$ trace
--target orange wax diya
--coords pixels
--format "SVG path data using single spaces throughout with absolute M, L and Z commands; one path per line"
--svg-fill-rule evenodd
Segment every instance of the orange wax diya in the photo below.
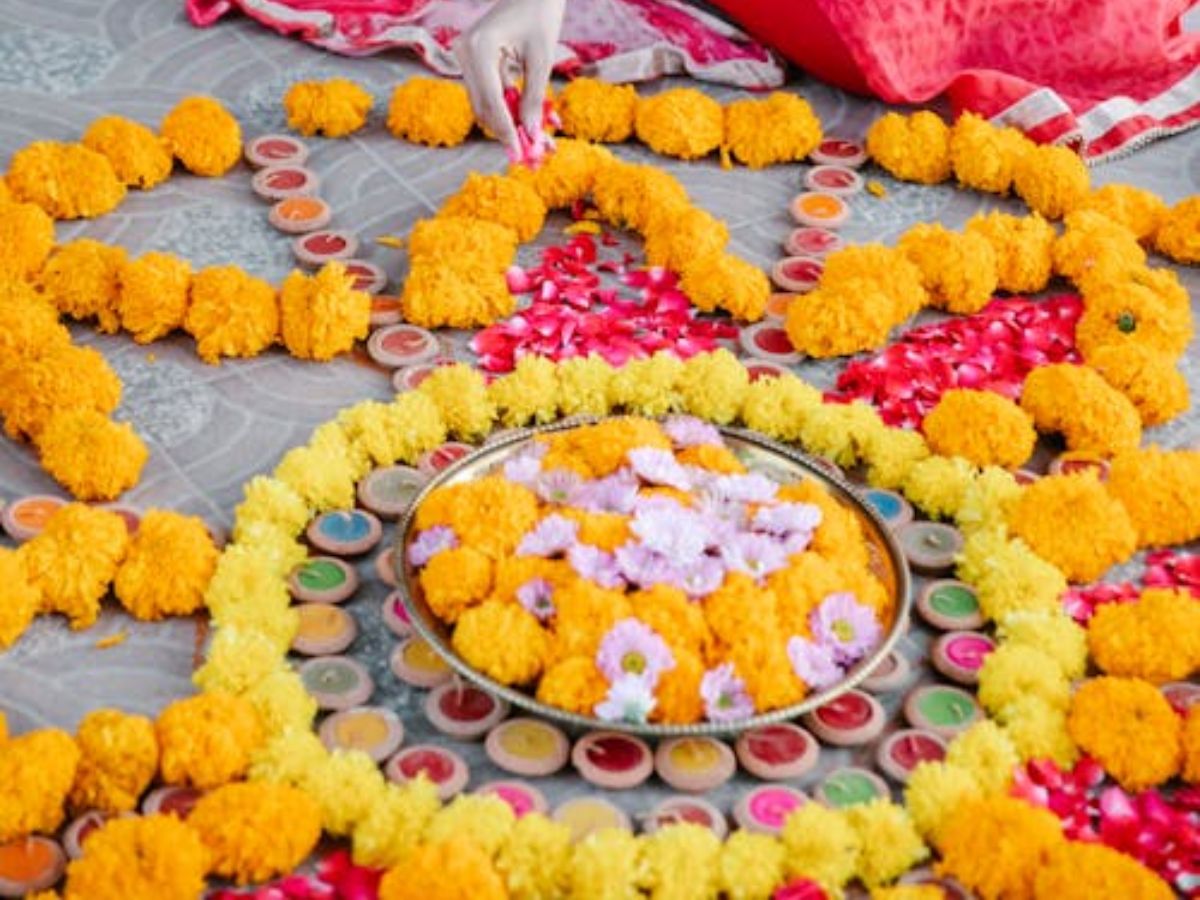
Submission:
M 332 211 L 326 202 L 318 198 L 307 196 L 293 196 L 281 200 L 272 207 L 269 216 L 270 223 L 277 229 L 286 233 L 305 233 L 318 230 L 328 225 L 332 217 Z
M 18 897 L 50 888 L 61 879 L 66 863 L 66 856 L 61 847 L 54 841 L 40 836 L 30 836 L 0 845 L 0 897 Z
M 845 223 L 849 216 L 849 208 L 845 201 L 839 197 L 829 193 L 818 191 L 809 191 L 797 195 L 791 203 L 790 210 L 794 219 L 802 225 L 817 226 L 828 228 L 836 228 Z

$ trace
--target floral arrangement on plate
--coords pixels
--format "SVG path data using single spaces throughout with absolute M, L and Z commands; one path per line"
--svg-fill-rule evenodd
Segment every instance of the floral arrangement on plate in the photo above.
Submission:
M 702 722 L 729 724 L 795 705 L 846 680 L 849 671 L 879 648 L 896 618 L 896 599 L 871 568 L 871 552 L 858 515 L 812 477 L 784 483 L 747 467 L 716 428 L 698 419 L 678 415 L 662 420 L 615 418 L 535 436 L 479 477 L 442 484 L 427 494 L 413 513 L 405 550 L 411 588 L 450 631 L 450 645 L 464 663 L 499 684 L 527 689 L 541 704 L 613 723 L 685 725 Z

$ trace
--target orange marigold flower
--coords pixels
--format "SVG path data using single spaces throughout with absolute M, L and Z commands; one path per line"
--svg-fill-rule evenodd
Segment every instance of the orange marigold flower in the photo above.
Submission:
M 548 667 L 538 682 L 536 696 L 540 702 L 581 715 L 591 716 L 595 706 L 604 700 L 608 690 L 608 683 L 591 656 L 575 655 L 566 658 Z
M 581 427 L 550 438 L 551 453 L 558 447 L 565 447 L 571 454 L 578 454 L 595 477 L 605 477 L 628 463 L 627 455 L 630 450 L 645 447 L 671 449 L 671 443 L 659 424 L 651 420 L 635 417 L 621 417 L 607 420 L 594 425 Z
M 4 650 L 17 640 L 32 621 L 40 606 L 40 591 L 28 580 L 21 554 L 6 548 L 0 548 L 0 583 L 5 586 L 5 601 L 0 606 L 0 650 Z M 4 739 L 4 730 L 0 728 L 0 744 Z
M 997 795 L 963 803 L 949 817 L 939 831 L 939 845 L 943 860 L 936 866 L 939 873 L 951 876 L 985 900 L 1033 896 L 1032 889 L 1037 870 L 1065 843 L 1058 819 L 1049 811 L 1035 807 L 1013 797 Z
M 479 267 L 501 271 L 508 268 L 514 260 L 518 242 L 516 233 L 511 227 L 491 221 L 467 216 L 440 215 L 434 218 L 420 220 L 413 227 L 407 239 L 407 248 L 410 260 L 416 263 L 429 262 L 461 268 L 464 259 L 469 259 Z
M 1200 482 L 1200 451 L 1165 451 L 1153 446 L 1143 450 L 1135 450 L 1119 455 L 1113 461 L 1107 488 L 1127 510 L 1137 532 L 1139 547 L 1181 544 L 1200 538 L 1200 492 L 1196 487 Z
M 544 579 L 554 590 L 562 587 L 578 579 L 567 560 L 527 556 L 504 556 L 497 561 L 495 568 L 492 589 L 488 599 L 511 603 L 517 603 L 516 591 L 527 582 L 536 578 Z
M 106 214 L 116 208 L 125 197 L 126 186 L 119 180 L 108 158 L 80 144 L 51 141 L 36 141 L 19 150 L 12 156 L 6 178 L 8 187 L 17 200 L 36 204 L 54 219 L 92 218 Z
M 629 517 L 615 513 L 590 512 L 580 509 L 565 507 L 555 511 L 561 515 L 578 523 L 579 529 L 577 538 L 580 543 L 590 545 L 609 552 L 614 551 L 630 539 Z
M 661 674 L 654 692 L 657 703 L 650 716 L 651 721 L 669 724 L 689 724 L 699 722 L 705 717 L 705 705 L 699 689 L 705 672 L 704 661 L 696 654 L 687 650 L 674 650 L 674 666 Z
M 634 592 L 628 595 L 633 615 L 663 637 L 672 647 L 687 651 L 703 659 L 707 657 L 712 648 L 714 640 L 701 605 L 691 601 L 682 590 L 663 584 L 657 584 L 649 589 Z
M 1041 145 L 1032 148 L 1021 157 L 1014 174 L 1014 187 L 1017 194 L 1027 203 L 1031 210 L 1051 220 L 1060 219 L 1085 200 L 1090 186 L 1090 178 L 1086 165 L 1075 151 L 1063 146 Z
M 490 476 L 473 481 L 452 485 L 439 490 L 442 502 L 425 511 L 423 504 L 416 517 L 417 528 L 424 529 L 434 525 L 449 525 L 463 544 L 495 559 L 512 553 L 526 532 L 532 529 L 539 517 L 536 497 L 529 489 L 498 476 Z
M 508 900 L 509 895 L 489 856 L 472 842 L 463 838 L 453 838 L 442 843 L 426 844 L 416 848 L 399 864 L 388 871 L 379 884 L 379 900 L 504 900 Z
M 897 247 L 921 271 L 922 281 L 932 305 L 956 314 L 967 315 L 977 312 L 989 303 L 998 283 L 997 257 L 990 243 L 979 234 L 952 232 L 937 224 L 917 224 L 902 236 Z
M 242 884 L 265 881 L 276 876 L 289 874 L 307 858 L 321 836 L 321 811 L 316 801 L 305 792 L 289 785 L 256 782 L 229 784 L 218 788 L 200 798 L 187 819 L 188 826 L 197 832 L 210 854 L 210 869 L 214 873 Z
M 709 444 L 700 444 L 680 450 L 677 454 L 677 458 L 681 464 L 694 466 L 723 474 L 743 474 L 747 472 L 745 465 L 741 462 L 735 454 L 726 447 Z
M 753 635 L 764 635 L 778 630 L 777 615 L 777 597 L 772 589 L 759 587 L 755 580 L 740 572 L 728 573 L 720 587 L 703 598 L 701 604 L 707 624 L 715 637 L 727 644 L 734 644 L 741 638 Z
M 950 131 L 949 148 L 954 173 L 960 185 L 975 190 L 997 194 L 1006 194 L 1011 187 L 1016 167 L 1022 156 L 1035 145 L 1020 130 L 1010 127 L 997 127 L 975 113 L 964 111 L 955 122 Z
M 150 816 L 110 819 L 88 838 L 83 856 L 69 864 L 63 900 L 133 900 L 137 898 L 170 898 L 174 900 L 197 900 L 204 895 L 209 859 L 208 854 L 197 832 L 173 814 L 159 814 Z
M 1042 432 L 1061 432 L 1069 450 L 1094 452 L 1103 456 L 1112 456 L 1138 447 L 1141 439 L 1141 421 L 1136 408 L 1125 396 L 1112 387 L 1094 370 L 1088 367 L 1069 364 L 1058 364 L 1036 368 L 1026 379 L 1020 405 L 1031 415 L 1038 430 Z
M 1200 783 L 1200 706 L 1193 705 L 1189 709 L 1184 719 L 1182 734 L 1182 741 L 1184 756 L 1182 771 L 1182 777 L 1190 784 Z
M 192 270 L 190 262 L 167 253 L 149 252 L 135 260 L 123 263 L 118 272 L 118 293 L 115 305 L 123 328 L 128 331 L 137 343 L 149 343 L 183 326 L 188 307 Z
M 55 240 L 53 220 L 40 206 L 32 203 L 0 203 L 0 245 L 6 249 L 0 257 L 0 278 L 31 278 L 35 276 L 51 253 Z
M 148 449 L 129 423 L 114 421 L 104 414 L 88 408 L 69 408 L 53 412 L 36 441 L 43 469 L 80 500 L 112 500 L 137 483 L 149 455 Z
M 98 619 L 101 600 L 107 593 L 128 545 L 129 535 L 123 519 L 112 511 L 79 503 L 71 503 L 54 513 L 42 532 L 19 549 L 30 582 L 41 592 L 41 611 L 66 615 L 73 630 L 88 627 Z
M 340 262 L 329 262 L 313 277 L 294 270 L 285 280 L 280 291 L 280 329 L 282 341 L 292 355 L 299 358 L 326 361 L 351 349 L 356 341 L 368 335 L 371 306 L 370 296 L 353 288 L 355 280 Z
M 568 208 L 574 203 L 589 196 L 595 183 L 596 173 L 613 158 L 608 150 L 583 141 L 563 138 L 557 140 L 554 151 L 535 169 L 517 163 L 509 169 L 509 175 L 524 181 L 541 197 L 548 209 Z
M 13 366 L 26 359 L 35 357 L 47 349 L 64 347 L 70 344 L 71 338 L 67 329 L 60 324 L 57 311 L 48 303 L 26 282 L 0 275 L 0 370 Z
M 290 128 L 306 136 L 321 134 L 330 138 L 340 138 L 359 130 L 364 126 L 373 103 L 371 94 L 353 81 L 343 78 L 334 78 L 324 81 L 304 81 L 294 83 L 284 95 L 283 103 Z
M 251 756 L 263 742 L 262 726 L 253 705 L 244 698 L 221 692 L 209 692 L 170 703 L 159 716 L 155 726 L 161 753 L 161 777 L 167 784 L 188 784 L 203 790 L 217 787 L 243 777 L 249 767 Z
M 837 285 L 850 280 L 864 278 L 872 281 L 891 299 L 897 321 L 902 321 L 917 313 L 930 302 L 923 284 L 922 271 L 899 250 L 875 242 L 847 247 L 831 254 L 826 260 L 820 283 L 822 287 Z
M 980 467 L 994 465 L 1006 468 L 1018 468 L 1030 458 L 1038 437 L 1029 414 L 1008 398 L 990 391 L 961 389 L 953 389 L 945 392 L 923 422 L 922 429 L 931 449 L 936 453 L 946 456 L 959 456 Z
M 810 550 L 791 557 L 788 567 L 772 574 L 766 582 L 777 598 L 777 610 L 781 629 L 784 634 L 811 637 L 810 614 L 828 595 L 848 589 L 840 566 Z
M 706 156 L 720 146 L 724 135 L 724 115 L 721 105 L 714 99 L 694 88 L 675 88 L 638 100 L 635 117 L 635 131 L 638 138 L 657 153 L 682 159 L 696 159 Z
M 1056 241 L 1053 252 L 1055 273 L 1077 282 L 1100 263 L 1121 268 L 1135 268 L 1145 265 L 1145 253 L 1133 231 L 1099 213 L 1087 210 L 1077 210 L 1068 214 L 1064 219 L 1065 231 Z
M 427 328 L 453 327 L 458 328 L 483 327 L 511 314 L 515 308 L 515 299 L 508 290 L 503 272 L 472 262 L 465 264 L 460 260 L 453 268 L 442 261 L 415 261 L 405 281 L 401 302 L 405 320 Z
M 152 509 L 147 511 L 131 541 L 128 553 L 115 578 L 114 591 L 121 603 L 135 618 L 152 621 L 171 615 L 190 615 L 204 605 L 204 593 L 215 569 L 219 553 L 202 519 L 166 510 Z M 170 565 L 163 572 L 163 560 L 170 560 Z
M 1155 348 L 1139 344 L 1130 343 L 1098 347 L 1087 355 L 1087 361 L 1108 383 L 1127 397 L 1136 407 L 1144 426 L 1150 427 L 1170 421 L 1187 410 L 1190 404 L 1190 393 L 1186 378 L 1171 359 Z
M 464 611 L 458 618 L 452 640 L 454 648 L 468 664 L 502 684 L 514 685 L 531 683 L 542 671 L 547 655 L 547 635 L 534 616 L 519 605 L 492 600 L 488 600 Z
M 182 99 L 166 116 L 161 123 L 161 135 L 174 155 L 190 173 L 205 177 L 221 177 L 235 165 L 242 155 L 242 135 L 238 122 L 218 100 L 206 96 L 193 96 Z
M 421 571 L 419 578 L 425 600 L 436 615 L 445 622 L 457 622 L 466 610 L 484 600 L 490 593 L 492 586 L 492 560 L 481 551 L 471 546 L 461 546 L 437 553 Z
M 688 205 L 688 196 L 681 182 L 668 172 L 656 166 L 634 164 L 615 159 L 600 167 L 596 173 L 592 199 L 601 217 L 615 227 L 628 227 L 645 234 L 653 217 L 672 209 L 679 210 Z
M 805 99 L 790 92 L 776 91 L 761 99 L 746 99 L 734 101 L 725 107 L 723 146 L 740 162 L 754 169 L 776 164 L 800 161 L 816 148 L 822 138 L 821 122 Z
M 279 311 L 274 287 L 265 281 L 250 275 L 235 265 L 209 267 L 196 274 L 192 279 L 190 303 L 183 326 L 196 339 L 198 355 L 206 362 L 217 365 L 222 357 L 252 357 L 262 352 L 275 341 L 279 326 Z
M 58 247 L 42 269 L 39 279 L 43 295 L 63 313 L 79 320 L 96 318 L 101 331 L 111 333 L 117 330 L 120 321 L 117 314 L 120 272 L 126 261 L 126 252 L 122 247 L 111 246 L 89 239 L 80 239 Z
M 767 711 L 798 703 L 807 694 L 808 686 L 796 676 L 786 652 L 786 642 L 782 633 L 776 631 L 750 635 L 741 639 L 728 650 L 728 657 L 738 674 L 745 682 L 747 691 L 753 700 L 756 710 Z
M 107 158 L 119 180 L 129 187 L 136 187 L 146 191 L 169 179 L 173 165 L 173 158 L 163 139 L 140 123 L 115 115 L 96 119 L 89 126 L 82 138 L 83 145 Z
M 1152 241 L 1167 211 L 1167 206 L 1159 196 L 1148 190 L 1125 184 L 1109 184 L 1091 191 L 1076 209 L 1094 211 L 1132 231 L 1140 242 Z
M 1147 681 L 1106 676 L 1089 680 L 1077 689 L 1072 699 L 1067 725 L 1071 738 L 1083 752 L 1093 756 L 1105 770 L 1127 790 L 1138 791 L 1164 783 L 1179 772 L 1182 754 L 1181 741 L 1182 727 L 1180 718 L 1157 688 Z
M 1076 343 L 1086 358 L 1103 345 L 1137 344 L 1151 348 L 1172 359 L 1182 355 L 1194 336 L 1194 325 L 1188 293 L 1174 272 L 1166 268 L 1154 269 L 1136 266 L 1109 277 L 1107 268 L 1099 277 L 1084 280 L 1081 289 L 1085 308 L 1076 329 Z
M 606 142 L 621 142 L 627 140 L 633 133 L 638 96 L 633 86 L 612 84 L 596 79 L 581 77 L 570 81 L 558 95 L 556 107 L 561 119 L 564 133 L 583 141 Z
M 856 277 L 821 286 L 806 294 L 796 295 L 788 306 L 785 327 L 789 339 L 796 350 L 814 358 L 845 356 L 877 348 L 885 344 L 892 329 L 907 317 L 900 316 L 892 299 L 874 279 Z
M 925 109 L 908 117 L 891 111 L 872 123 L 866 137 L 866 147 L 873 160 L 897 179 L 931 185 L 944 181 L 951 176 L 950 130 L 939 116 Z
M 0 782 L 6 786 L 0 797 L 0 845 L 33 833 L 54 834 L 64 819 L 64 804 L 72 785 L 80 756 L 79 749 L 69 734 L 57 729 L 41 729 L 4 741 L 0 759 Z
M 127 714 L 115 709 L 100 709 L 85 715 L 78 728 L 76 738 L 81 754 L 70 796 L 71 806 L 77 810 L 97 810 L 112 814 L 131 811 L 137 806 L 139 799 L 157 772 L 159 751 L 153 723 L 143 716 Z
M 1053 245 L 1056 239 L 1056 233 L 1052 225 L 1036 213 L 1028 216 L 1017 216 L 994 211 L 987 214 L 978 214 L 969 219 L 965 227 L 966 233 L 978 234 L 988 240 L 996 255 L 999 288 L 1010 293 L 1033 293 L 1043 290 L 1051 277 Z
M 1136 550 L 1137 536 L 1129 516 L 1122 504 L 1107 491 L 1094 472 L 1047 476 L 1026 487 L 1017 500 L 1009 516 L 1009 525 L 1016 536 L 1021 538 L 1040 556 L 1058 567 L 1071 582 L 1084 583 L 1096 580 L 1113 565 L 1128 560 Z
M 681 273 L 693 259 L 723 254 L 729 239 L 728 229 L 725 223 L 703 210 L 690 205 L 678 208 L 672 207 L 659 214 L 652 214 L 644 235 L 646 259 L 651 265 L 660 266 Z
M 1060 846 L 1036 872 L 1033 887 L 1033 897 L 1060 900 L 1089 900 L 1102 896 L 1119 897 L 1125 900 L 1168 900 L 1175 896 L 1170 886 L 1154 872 L 1130 856 L 1103 844 L 1068 841 Z
M 617 621 L 632 615 L 631 606 L 624 592 L 603 589 L 590 581 L 579 579 L 555 591 L 553 598 L 556 610 L 553 626 L 554 639 L 549 650 L 554 660 L 561 660 L 576 656 L 594 657 L 601 640 Z
M 438 216 L 455 216 L 479 219 L 506 226 L 513 230 L 520 242 L 529 241 L 542 230 L 546 214 L 546 207 L 540 196 L 522 180 L 501 174 L 482 175 L 471 171 L 461 188 L 446 200 L 438 212 Z
M 1165 256 L 1179 263 L 1194 264 L 1200 261 L 1200 197 L 1192 196 L 1179 202 L 1164 213 L 1154 239 L 1156 249 Z
M 865 567 L 869 561 L 863 538 L 861 522 L 857 514 L 828 492 L 814 479 L 806 479 L 783 487 L 778 494 L 779 501 L 790 502 L 813 503 L 822 509 L 822 520 L 814 535 L 811 550 L 831 559 L 837 557 L 847 563 Z
M 1102 604 L 1089 623 L 1087 633 L 1089 651 L 1096 666 L 1106 674 L 1144 679 L 1156 683 L 1188 679 L 1200 666 L 1200 603 L 1187 592 L 1162 589 L 1146 589 L 1135 602 Z
M 456 146 L 466 141 L 474 124 L 474 113 L 465 87 L 460 83 L 446 79 L 414 77 L 397 86 L 393 92 L 389 105 L 387 124 L 388 130 L 397 138 L 430 146 Z

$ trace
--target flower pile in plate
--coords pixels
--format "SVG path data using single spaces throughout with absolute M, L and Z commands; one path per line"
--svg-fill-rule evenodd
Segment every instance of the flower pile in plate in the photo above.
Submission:
M 484 478 L 437 488 L 418 508 L 406 555 L 431 611 L 453 627 L 452 645 L 465 662 L 500 683 L 530 688 L 545 704 L 610 721 L 680 723 L 734 721 L 797 703 L 810 692 L 829 688 L 878 646 L 894 614 L 893 599 L 869 568 L 868 550 L 857 515 L 810 478 L 785 485 L 746 468 L 714 427 L 697 419 L 676 417 L 659 422 L 641 418 L 619 418 L 536 437 Z

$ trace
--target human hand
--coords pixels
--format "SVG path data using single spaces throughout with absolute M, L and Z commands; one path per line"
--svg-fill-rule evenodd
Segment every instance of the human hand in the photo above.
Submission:
M 547 141 L 542 129 L 545 97 L 563 17 L 565 0 L 497 0 L 494 6 L 463 34 L 455 47 L 465 83 L 480 122 L 504 144 L 511 158 L 522 159 L 529 148 L 522 146 L 520 131 L 522 127 L 536 155 Z M 512 63 L 523 77 L 523 89 L 515 116 L 506 100 L 506 78 Z

